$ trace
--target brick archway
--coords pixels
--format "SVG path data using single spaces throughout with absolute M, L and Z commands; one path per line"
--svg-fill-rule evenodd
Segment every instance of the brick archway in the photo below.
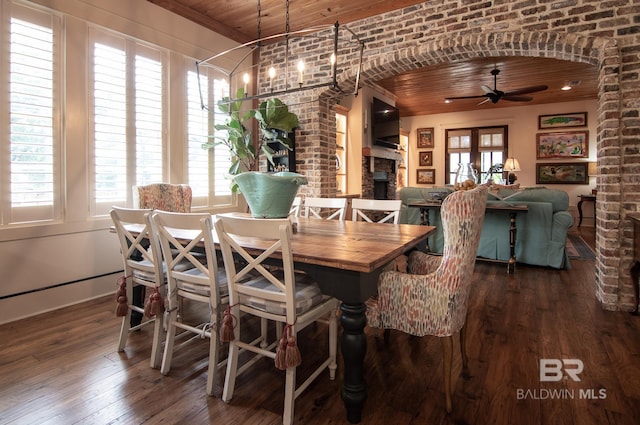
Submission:
M 623 154 L 620 137 L 620 104 L 622 96 L 619 85 L 621 58 L 616 40 L 608 38 L 566 33 L 513 31 L 476 33 L 444 34 L 404 47 L 398 46 L 392 50 L 385 50 L 380 53 L 366 56 L 361 75 L 362 82 L 373 82 L 419 68 L 454 60 L 458 61 L 478 57 L 507 56 L 522 56 L 551 58 L 591 64 L 598 67 L 597 148 L 599 175 L 597 182 L 599 192 L 596 233 L 597 256 L 596 263 L 596 296 L 604 308 L 614 310 L 625 308 L 630 304 L 629 299 L 621 299 L 620 293 L 631 293 L 631 284 L 627 270 L 631 260 L 629 252 L 621 247 L 631 247 L 630 236 L 623 231 L 622 184 L 622 168 Z M 309 125 L 319 130 L 320 141 L 333 141 L 335 124 L 332 112 L 333 102 L 323 97 L 319 95 L 314 114 L 304 114 L 304 126 Z M 353 75 L 343 75 L 344 87 L 348 92 Z M 329 169 L 330 165 L 319 163 L 315 169 Z M 322 194 L 330 190 L 326 188 L 317 188 Z M 329 184 L 336 179 L 328 179 Z

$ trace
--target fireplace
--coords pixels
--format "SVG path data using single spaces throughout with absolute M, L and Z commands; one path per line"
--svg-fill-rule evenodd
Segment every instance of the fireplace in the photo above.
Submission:
M 367 157 L 363 156 L 362 167 L 362 198 L 367 199 L 396 199 L 396 161 L 391 159 L 375 157 Z
M 389 182 L 388 173 L 385 171 L 373 171 L 373 199 L 379 200 L 383 200 L 388 199 L 388 190 Z

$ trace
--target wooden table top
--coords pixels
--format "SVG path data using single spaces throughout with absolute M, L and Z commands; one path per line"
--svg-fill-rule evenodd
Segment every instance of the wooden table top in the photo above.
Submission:
M 292 248 L 294 255 L 294 261 L 362 272 L 372 272 L 427 239 L 429 235 L 435 231 L 435 227 L 403 224 L 376 223 L 330 220 L 323 220 L 308 218 L 296 218 L 297 231 L 292 238 Z
M 295 262 L 367 273 L 372 272 L 426 240 L 429 235 L 435 231 L 435 226 L 426 226 L 403 224 L 377 223 L 317 219 L 300 217 L 292 219 L 298 229 L 292 236 L 291 245 Z M 244 238 L 238 242 L 245 248 L 261 248 L 257 240 Z M 174 237 L 187 241 L 193 238 L 192 232 L 176 231 Z M 217 241 L 217 236 L 214 231 L 214 240 Z M 131 231 L 136 229 L 127 226 Z

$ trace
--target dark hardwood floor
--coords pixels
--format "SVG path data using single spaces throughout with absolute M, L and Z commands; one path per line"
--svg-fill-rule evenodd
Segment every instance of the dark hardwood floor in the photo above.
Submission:
M 393 330 L 387 345 L 376 339 L 373 330 L 367 330 L 366 378 L 368 393 L 362 424 L 575 424 L 640 424 L 640 316 L 602 310 L 594 295 L 594 261 L 573 260 L 571 269 L 562 271 L 518 265 L 515 276 L 507 276 L 504 264 L 477 262 L 468 319 L 469 376 L 463 377 L 457 346 L 454 367 L 454 413 L 447 415 L 444 408 L 441 343 L 436 337 L 415 338 Z M 281 421 L 284 375 L 265 358 L 239 379 L 233 401 L 228 405 L 220 400 L 221 382 L 217 385 L 216 397 L 205 396 L 207 340 L 198 341 L 191 349 L 175 355 L 171 373 L 167 377 L 148 367 L 150 329 L 133 334 L 124 353 L 115 352 L 120 320 L 114 316 L 115 302 L 108 297 L 0 326 L 0 424 L 174 424 L 277 424 Z M 295 421 L 300 424 L 347 424 L 339 389 L 341 369 L 335 382 L 324 373 L 295 403 Z M 539 359 L 579 359 L 584 366 L 578 381 L 540 382 Z M 324 325 L 304 330 L 299 340 L 304 361 L 298 376 L 304 375 L 325 348 L 312 345 L 325 332 Z M 589 242 L 588 229 L 578 229 L 585 238 Z M 194 308 L 189 314 L 202 313 Z

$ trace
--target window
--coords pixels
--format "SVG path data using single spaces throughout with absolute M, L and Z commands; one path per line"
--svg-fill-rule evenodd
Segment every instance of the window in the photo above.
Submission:
M 11 4 L 10 24 L 6 33 L 4 27 L 1 40 L 8 40 L 8 48 L 2 47 L 2 62 L 8 63 L 8 114 L 2 113 L 2 128 L 8 128 L 9 147 L 0 151 L 0 180 L 2 197 L 0 224 L 7 225 L 20 223 L 57 220 L 61 218 L 61 120 L 61 59 L 61 18 L 49 13 Z
M 200 81 L 198 81 L 198 74 L 195 70 L 187 72 L 187 89 L 188 93 L 187 110 L 187 161 L 185 165 L 188 171 L 188 182 L 193 191 L 193 206 L 208 206 L 230 204 L 232 200 L 228 172 L 231 162 L 230 154 L 224 144 L 208 150 L 203 149 L 203 145 L 212 137 L 216 135 L 214 125 L 224 123 L 225 116 L 217 110 L 217 102 L 223 98 L 229 96 L 229 88 L 228 81 L 224 73 L 208 68 L 200 69 Z M 202 108 L 202 101 L 208 108 Z
M 166 148 L 165 111 L 167 107 L 165 99 L 165 53 L 160 50 L 123 37 L 96 30 L 92 32 L 92 124 L 91 128 L 93 153 L 92 215 L 105 215 L 113 205 L 121 206 L 132 205 L 132 186 L 166 181 Z
M 491 127 L 460 129 L 452 129 L 446 130 L 445 135 L 447 141 L 446 152 L 446 174 L 448 177 L 448 183 L 452 185 L 455 181 L 455 175 L 459 164 L 466 164 L 471 163 L 480 173 L 480 181 L 484 182 L 489 176 L 489 168 L 494 165 L 503 163 L 503 158 L 506 158 L 508 149 L 507 138 L 508 126 L 499 126 L 497 127 Z M 494 174 L 494 178 L 498 176 Z

